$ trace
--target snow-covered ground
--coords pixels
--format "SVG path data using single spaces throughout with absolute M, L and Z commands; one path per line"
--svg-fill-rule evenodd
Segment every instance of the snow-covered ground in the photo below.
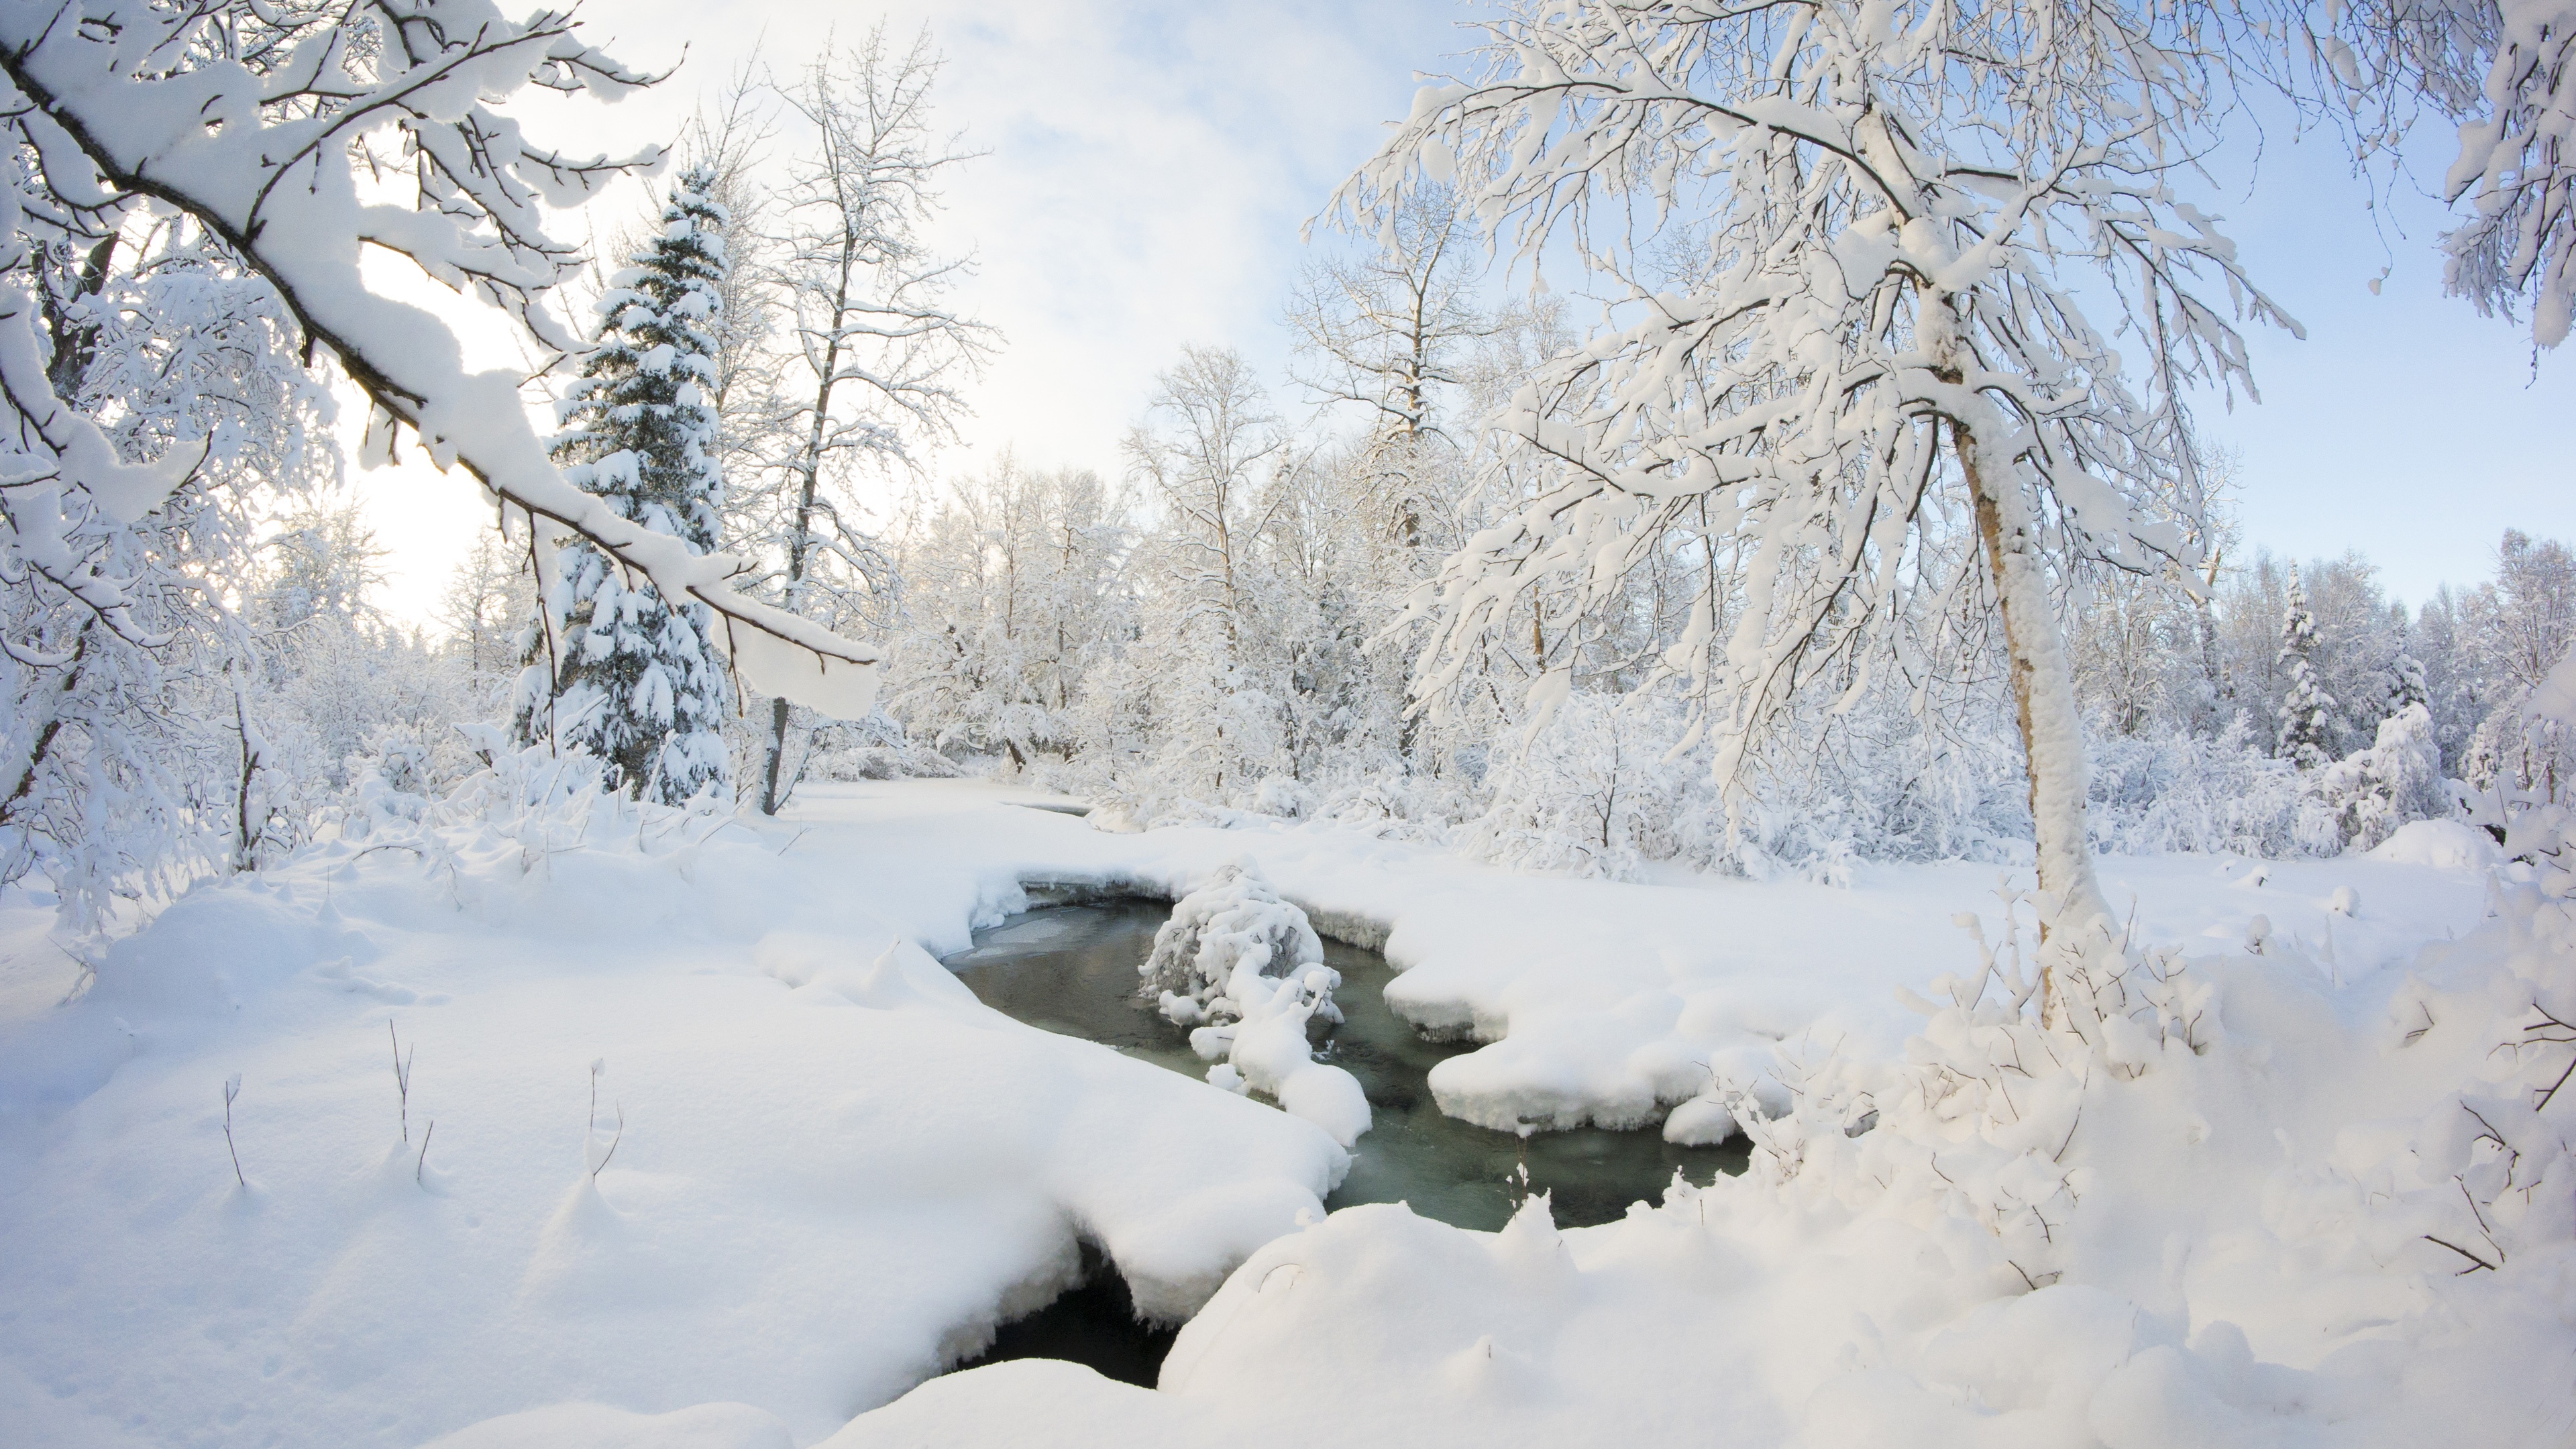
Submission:
M 1101 830 L 974 781 L 821 787 L 778 825 L 606 822 L 559 836 L 460 831 L 426 864 L 412 850 L 325 846 L 266 876 L 202 888 L 117 948 L 80 1000 L 34 906 L 10 906 L 0 1029 L 0 1444 L 473 1446 L 1604 1441 L 1653 1434 L 1780 1444 L 2421 1443 L 2479 1405 L 2494 1444 L 2570 1442 L 2576 1272 L 2562 1246 L 2468 1278 L 2419 1232 L 2369 1226 L 2370 1194 L 2413 1202 L 2429 1169 L 2416 1119 L 2483 1070 L 2509 949 L 2424 946 L 2497 930 L 2484 871 L 2393 860 L 2252 863 L 2192 856 L 2104 862 L 2135 939 L 2187 947 L 2225 1025 L 2130 1081 L 2073 1083 L 2038 1069 L 2012 1120 L 2063 1137 L 2070 1207 L 2035 1292 L 2018 1232 L 1917 1192 L 1914 1127 L 1806 1142 L 1804 1175 L 1683 1194 L 1607 1227 L 1559 1232 L 1534 1208 L 1501 1235 L 1471 1234 L 1382 1206 L 1317 1217 L 1344 1155 L 1309 1122 L 989 1012 L 935 963 L 1046 881 L 1177 892 L 1243 855 L 1329 932 L 1386 943 L 1407 1015 L 1492 1041 L 1434 1073 L 1444 1108 L 1484 1122 L 1642 1121 L 1720 1081 L 1778 1083 L 1783 1059 L 1887 1087 L 1939 1049 L 1899 991 L 1978 968 L 1963 910 L 2006 932 L 1992 867 L 1868 867 L 1852 888 L 1717 880 L 1643 887 L 1514 875 L 1345 828 Z M 1155 1393 L 1049 1363 L 1004 1364 L 912 1387 L 1065 1280 L 1081 1237 L 1103 1246 L 1151 1309 L 1190 1321 Z M 1990 1110 L 1930 1170 L 2021 1181 Z M 388 1021 L 412 1056 L 407 1130 L 400 1119 Z M 225 1149 L 223 1086 L 240 1075 L 231 1122 L 246 1189 Z

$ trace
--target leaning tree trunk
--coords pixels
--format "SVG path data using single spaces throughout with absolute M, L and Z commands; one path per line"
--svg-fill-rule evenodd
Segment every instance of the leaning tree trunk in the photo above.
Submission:
M 1994 584 L 2005 635 L 2017 720 L 2026 753 L 2039 889 L 2056 900 L 2055 914 L 2041 919 L 2043 1019 L 2054 1023 L 2062 1017 L 2048 943 L 2052 927 L 2079 933 L 2111 914 L 2095 873 L 2085 817 L 2086 766 L 2066 639 L 2049 596 L 2030 506 L 2005 467 L 1991 466 L 1971 428 L 1953 419 L 1952 427 L 1960 465 L 1972 498 L 1983 552 Z

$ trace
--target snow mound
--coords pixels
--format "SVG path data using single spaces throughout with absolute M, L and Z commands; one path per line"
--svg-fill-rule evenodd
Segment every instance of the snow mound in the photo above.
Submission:
M 421 1449 L 793 1449 L 794 1440 L 785 1423 L 765 1411 L 743 1404 L 709 1403 L 661 1414 L 640 1414 L 600 1404 L 569 1403 L 493 1418 L 433 1441 Z
M 1318 1125 L 988 1009 L 919 942 L 963 939 L 991 886 L 915 839 L 879 846 L 864 829 L 695 818 L 585 791 L 564 808 L 385 825 L 364 845 L 329 841 L 264 872 L 202 885 L 107 954 L 87 995 L 0 1031 L 0 1445 L 413 1446 L 456 1435 L 443 1449 L 748 1449 L 811 1442 L 990 1343 L 998 1324 L 1041 1307 L 1077 1276 L 1085 1243 L 1106 1253 L 1146 1316 L 1186 1319 L 1255 1248 L 1320 1212 L 1349 1157 Z M 1003 827 L 1046 828 L 1060 818 L 996 803 L 977 807 Z
M 1322 945 L 1302 910 L 1282 899 L 1250 857 L 1237 857 L 1175 903 L 1171 917 L 1157 933 L 1151 956 L 1140 968 L 1145 992 L 1159 993 L 1164 1013 L 1177 1024 L 1193 1027 L 1226 1010 L 1241 1014 L 1228 995 L 1237 982 L 1264 977 L 1285 977 L 1301 968 L 1322 965 Z
M 2491 836 L 2475 826 L 2452 820 L 2418 820 L 2399 827 L 2388 839 L 2368 852 L 2369 858 L 2393 863 L 2451 869 L 2486 869 L 2500 863 L 2501 856 Z
M 1341 1021 L 1331 993 L 1341 983 L 1338 973 L 1323 965 L 1321 942 L 1302 909 L 1280 898 L 1250 857 L 1232 860 L 1176 904 L 1140 971 L 1144 991 L 1157 992 L 1162 1013 L 1176 1024 L 1193 1027 L 1192 1046 L 1204 1058 L 1221 1063 L 1210 1071 L 1210 1081 L 1230 1089 L 1259 1091 L 1276 1099 L 1284 1110 L 1320 1125 L 1346 1148 L 1370 1128 L 1372 1118 L 1362 1089 L 1349 1072 L 1314 1061 L 1306 1033 L 1311 1020 Z
M 1615 1224 L 1559 1232 L 1536 1198 L 1498 1235 L 1459 1231 L 1392 1205 L 1349 1208 L 1249 1257 L 1179 1337 L 1153 1394 L 1074 1374 L 965 1374 L 851 1423 L 829 1449 L 926 1442 L 957 1446 L 1190 1442 L 1217 1421 L 1243 1449 L 1365 1440 L 1421 1446 L 1668 1441 L 1674 1425 L 1726 1425 L 1729 1441 L 1761 1445 L 2102 1445 L 2122 1449 L 2255 1445 L 2563 1444 L 2576 1417 L 2569 1283 L 2576 1283 L 2576 1091 L 2576 874 L 2496 884 L 2497 914 L 2459 942 L 2430 945 L 2407 970 L 2345 982 L 2281 944 L 2259 956 L 2148 951 L 2108 936 L 2047 948 L 2059 1002 L 2046 1016 L 2020 928 L 1984 950 L 1985 969 L 1910 999 L 1923 1024 L 1894 1054 L 1819 1035 L 1780 1041 L 1769 1074 L 1786 1105 L 1722 1069 L 1754 1154 L 1745 1176 L 1674 1188 Z

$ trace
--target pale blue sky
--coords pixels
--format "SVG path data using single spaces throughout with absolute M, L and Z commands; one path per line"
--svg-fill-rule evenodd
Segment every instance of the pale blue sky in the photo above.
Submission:
M 1117 439 L 1138 415 L 1154 374 L 1190 342 L 1236 345 L 1271 372 L 1286 408 L 1286 337 L 1277 319 L 1303 255 L 1298 229 L 1410 101 L 1416 69 L 1438 69 L 1461 42 L 1446 0 L 1135 4 L 1088 0 L 987 0 L 972 7 L 910 3 L 882 11 L 902 34 L 927 20 L 950 63 L 938 93 L 942 116 L 986 156 L 955 173 L 946 238 L 982 261 L 964 302 L 1009 338 L 976 395 L 968 446 L 937 461 L 944 474 L 1012 445 L 1026 461 L 1118 470 Z M 2439 295 L 2435 207 L 2399 196 L 2409 236 L 2373 232 L 2362 189 L 2322 143 L 2290 148 L 2278 134 L 2250 193 L 2241 167 L 2216 198 L 2257 277 L 2310 329 L 2308 342 L 2258 334 L 2253 345 L 2264 402 L 2206 414 L 2206 432 L 2243 452 L 2246 484 L 2240 507 L 2249 540 L 2301 557 L 2364 550 L 2399 596 L 2418 601 L 2438 582 L 2478 579 L 2503 527 L 2576 537 L 2568 420 L 2576 417 L 2576 356 L 2543 357 L 2535 386 L 2522 334 Z M 665 133 L 764 36 L 769 60 L 785 69 L 816 50 L 830 26 L 855 37 L 881 13 L 873 8 L 730 0 L 595 0 L 583 13 L 631 62 L 666 65 L 686 41 L 690 61 L 666 88 L 611 108 L 542 104 L 530 113 L 563 117 L 539 133 L 606 147 Z M 393 610 L 425 619 L 447 570 L 485 521 L 468 486 L 410 467 L 364 477 L 371 507 L 394 554 Z M 2393 260 L 2394 272 L 2377 298 L 2364 284 Z

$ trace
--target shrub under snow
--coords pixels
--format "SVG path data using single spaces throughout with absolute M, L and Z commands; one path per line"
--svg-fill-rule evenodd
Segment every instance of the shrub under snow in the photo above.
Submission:
M 1320 940 L 1300 907 L 1282 900 L 1248 857 L 1221 866 L 1208 881 L 1181 899 L 1156 937 L 1152 954 L 1139 968 L 1145 992 L 1157 994 L 1162 1012 L 1174 1023 L 1192 1028 L 1192 1048 L 1214 1062 L 1208 1080 L 1234 1090 L 1255 1090 L 1275 1098 L 1286 1111 L 1320 1124 L 1346 1147 L 1371 1126 L 1370 1110 L 1356 1079 L 1339 1068 L 1313 1061 L 1306 1033 L 1310 1019 L 1342 1020 L 1331 993 L 1341 983 L 1337 972 L 1323 965 Z

